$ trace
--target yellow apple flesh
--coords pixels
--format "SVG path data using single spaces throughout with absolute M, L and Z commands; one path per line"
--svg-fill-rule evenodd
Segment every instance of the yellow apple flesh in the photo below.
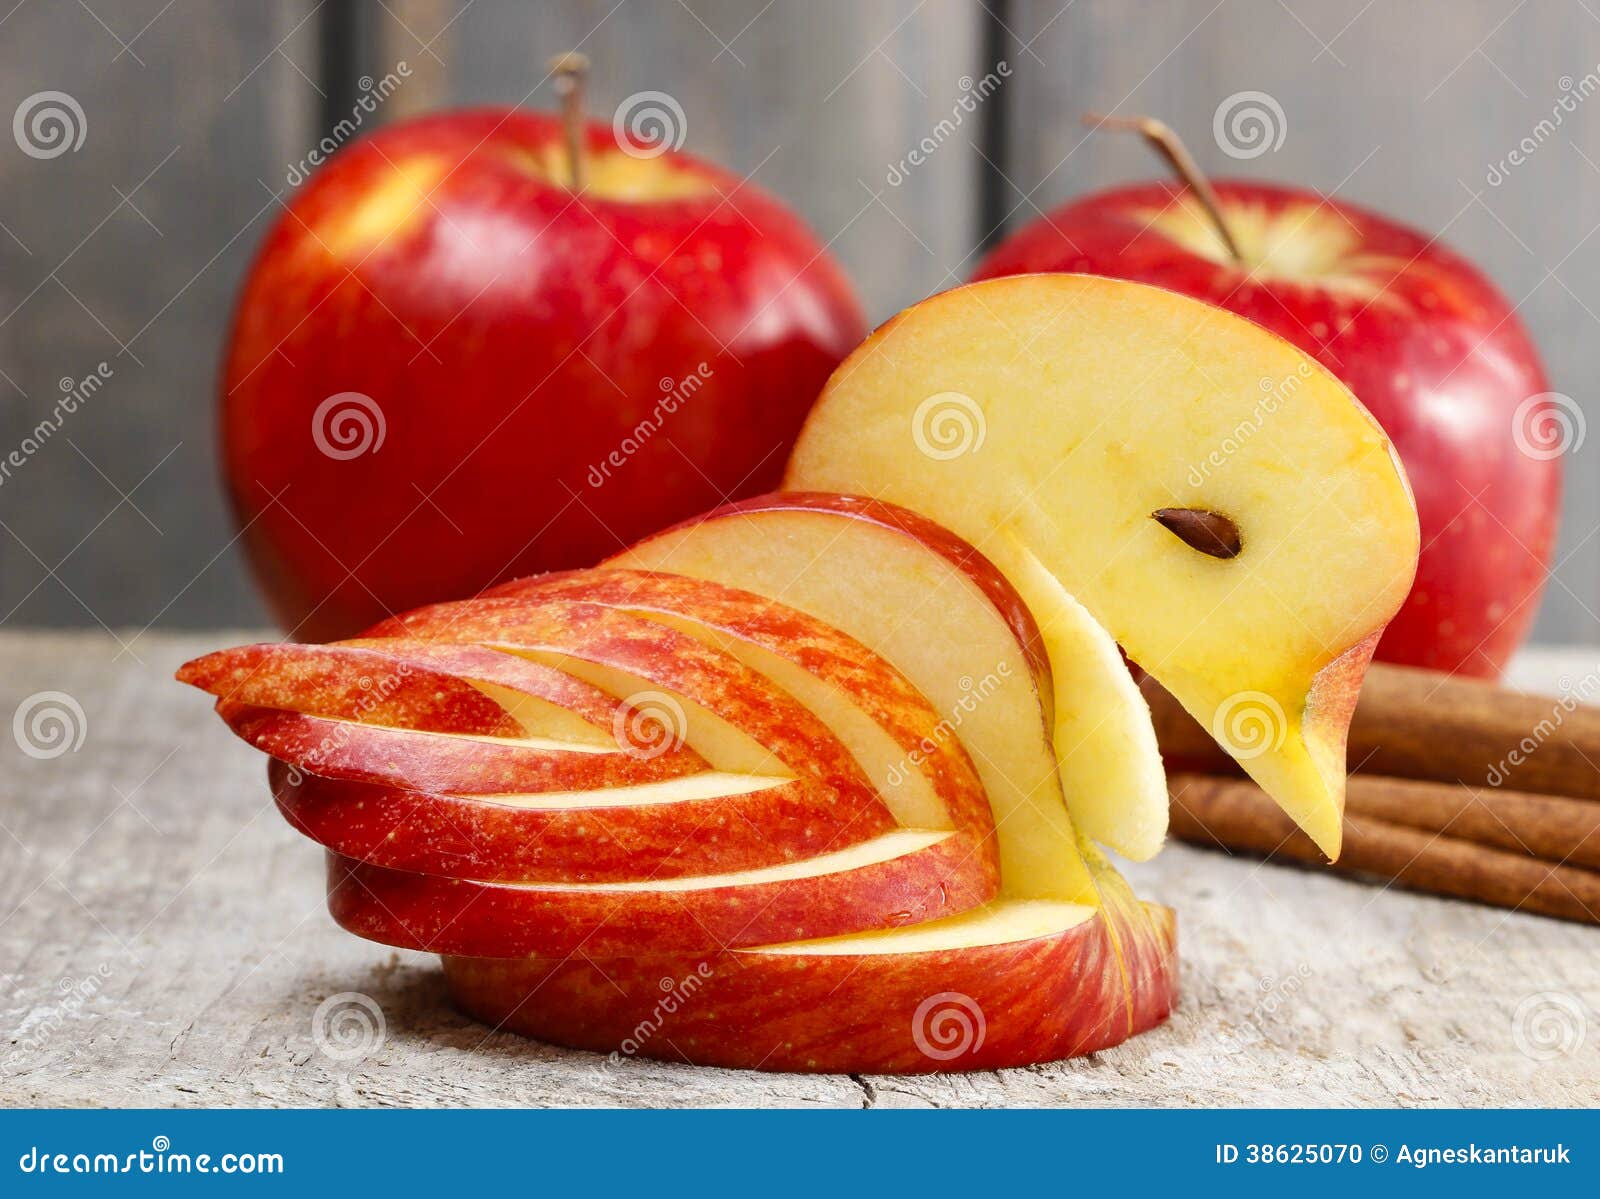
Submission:
M 969 752 L 993 813 L 1005 896 L 1092 902 L 1096 890 L 1080 858 L 1050 740 L 1051 664 L 1044 656 L 1034 621 L 996 568 L 949 533 L 909 511 L 839 496 L 782 494 L 741 502 L 646 539 L 602 566 L 662 571 L 724 583 L 811 615 L 869 647 L 911 681 L 943 717 L 939 740 L 956 740 Z M 1149 751 L 1158 789 L 1165 792 L 1152 734 Z M 1114 677 L 1129 678 L 1112 644 Z M 1133 710 L 1148 723 L 1148 714 L 1135 689 Z M 1089 666 L 1072 663 L 1074 674 L 1091 674 Z
M 1375 639 L 1409 592 L 1418 552 L 1417 514 L 1398 457 L 1379 426 L 1341 383 L 1289 343 L 1230 313 L 1157 288 L 1090 276 L 1036 274 L 974 284 L 931 298 L 884 325 L 838 368 L 814 408 L 789 466 L 787 487 L 866 494 L 912 507 L 964 537 L 997 563 L 1037 612 L 1055 610 L 1046 576 L 1085 608 L 1137 662 L 1178 698 L 1331 856 L 1340 849 L 1345 729 Z M 1108 844 L 1144 848 L 1151 825 L 1165 822 L 1165 799 L 1140 793 L 1137 805 L 1104 791 L 1074 812 L 1085 831 Z M 1151 515 L 1168 508 L 1220 514 L 1237 528 L 1241 549 L 1229 558 L 1202 552 Z M 1064 750 L 1095 714 L 1061 684 L 1057 679 L 1057 736 Z

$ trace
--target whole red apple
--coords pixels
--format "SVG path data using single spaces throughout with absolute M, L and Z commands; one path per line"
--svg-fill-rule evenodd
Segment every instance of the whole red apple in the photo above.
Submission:
M 248 555 L 278 618 L 295 636 L 316 641 L 351 635 L 397 610 L 473 593 L 503 578 L 590 564 L 657 529 L 734 498 L 774 487 L 808 408 L 834 366 L 866 333 L 862 310 L 841 270 L 792 212 L 746 180 L 661 144 L 642 144 L 604 124 L 584 125 L 570 148 L 557 118 L 523 110 L 476 109 L 403 122 L 346 146 L 289 200 L 244 284 L 223 369 L 221 422 L 226 480 Z M 575 148 L 583 186 L 573 189 Z
M 1423 546 L 1414 588 L 1376 650 L 1382 660 L 1495 677 L 1528 632 L 1547 573 L 1558 512 L 1561 477 L 1560 446 L 1550 449 L 1545 375 L 1532 342 L 1503 295 L 1476 268 L 1432 239 L 1372 212 L 1309 191 L 1254 182 L 1216 181 L 1218 210 L 1240 253 L 1236 259 L 1198 195 L 1180 183 L 1153 183 L 1096 193 L 1056 209 L 1008 238 L 978 266 L 974 279 L 1046 270 L 1091 273 L 1155 284 L 1214 303 L 1257 322 L 1299 346 L 1343 380 L 1390 434 L 1408 471 L 1419 514 Z M 1197 469 L 1226 471 L 1226 446 Z

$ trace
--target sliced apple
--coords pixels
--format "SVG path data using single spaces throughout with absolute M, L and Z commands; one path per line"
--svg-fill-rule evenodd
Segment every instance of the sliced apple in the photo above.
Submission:
M 561 956 L 581 952 L 592 957 L 635 955 L 646 950 L 707 954 L 729 948 L 917 923 L 967 910 L 992 900 L 999 884 L 993 861 L 963 833 L 899 829 L 846 848 L 803 860 L 760 869 L 674 879 L 602 884 L 517 884 L 483 883 L 386 869 L 329 853 L 329 911 L 346 930 L 389 945 L 444 954 L 483 957 Z
M 343 721 L 219 700 L 216 709 L 235 734 L 261 751 L 296 768 L 334 779 L 375 783 L 419 791 L 477 794 L 565 791 L 641 784 L 708 770 L 709 764 L 686 745 L 651 755 L 536 738 L 510 738 L 430 732 Z
M 1117 643 L 1106 629 L 1048 572 L 1031 552 L 1019 546 L 1012 558 L 1019 586 L 1029 593 L 1052 663 L 1052 681 L 1056 696 L 1052 744 L 1061 772 L 1063 790 L 1076 825 L 1086 834 L 1134 860 L 1148 860 L 1158 852 L 1166 837 L 1167 809 L 1152 798 L 1165 790 L 1165 777 L 1152 717 Z
M 845 795 L 873 796 L 872 785 L 851 753 L 815 715 L 776 686 L 723 651 L 673 629 L 629 613 L 592 604 L 483 598 L 462 603 L 433 605 L 377 626 L 369 635 L 378 637 L 403 628 L 407 636 L 427 639 L 433 636 L 484 643 L 557 667 L 618 697 L 637 710 L 642 728 L 619 726 L 620 742 L 647 755 L 675 743 L 694 749 L 715 769 L 733 773 L 814 778 Z
M 601 960 L 585 955 L 517 961 L 445 957 L 445 975 L 457 1006 L 491 1026 L 578 1048 L 738 1068 L 793 1071 L 908 1073 L 1021 1066 L 1103 1050 L 1161 1022 L 1176 1003 L 1175 922 L 1171 910 L 1151 905 L 1094 907 L 1053 900 L 1009 901 L 909 927 L 726 953 L 708 958 L 661 954 Z
M 896 820 L 904 827 L 953 827 L 983 841 L 993 835 L 994 821 L 985 788 L 954 729 L 948 726 L 913 683 L 870 648 L 804 611 L 701 578 L 637 571 L 576 572 L 517 581 L 490 594 L 539 601 L 564 598 L 631 612 L 658 621 L 716 647 L 774 683 L 815 714 L 851 752 Z
M 996 567 L 967 543 L 921 516 L 891 504 L 832 494 L 780 494 L 737 503 L 647 539 L 603 565 L 608 568 L 638 568 L 716 580 L 805 612 L 862 643 L 910 680 L 944 718 L 940 740 L 958 740 L 968 750 L 993 810 L 1004 891 L 1008 896 L 1093 901 L 1094 890 L 1079 855 L 1051 742 L 1052 671 L 1038 627 L 1017 592 Z M 1119 728 L 1148 721 L 1141 701 L 1119 705 L 1098 699 L 1114 682 L 1095 691 L 1100 718 Z M 1098 796 L 1101 787 L 1117 787 L 1132 769 L 1113 769 L 1097 778 L 1081 763 L 1065 775 L 1079 791 Z M 1096 660 L 1088 666 L 1068 662 L 1070 677 L 1081 678 L 1095 667 L 1126 681 L 1124 665 Z M 1130 736 L 1119 744 L 1129 755 L 1142 752 Z M 1095 627 L 1114 657 L 1115 646 Z
M 365 648 L 463 678 L 507 710 L 522 725 L 528 735 L 614 747 L 620 702 L 613 696 L 569 674 L 543 664 L 472 644 L 395 640 L 367 641 L 358 639 L 341 643 L 354 648 Z
M 813 780 L 768 778 L 708 771 L 605 789 L 516 794 L 452 795 L 321 778 L 272 761 L 268 776 L 280 811 L 296 830 L 343 856 L 394 869 L 487 881 L 543 881 L 612 882 L 749 870 L 815 856 L 888 833 L 896 827 L 885 806 L 874 801 L 852 805 Z
M 965 538 L 996 562 L 1037 614 L 1054 606 L 1029 556 L 1196 716 L 1330 856 L 1339 850 L 1346 730 L 1361 676 L 1379 633 L 1408 593 L 1419 547 L 1415 507 L 1393 446 L 1374 420 L 1337 379 L 1286 342 L 1233 314 L 1157 288 L 1097 277 L 1036 274 L 977 283 L 928 299 L 883 326 L 838 368 L 809 417 L 785 477 L 790 488 L 861 493 L 911 506 Z M 1120 822 L 1114 796 L 1100 815 L 1084 814 L 1084 829 L 1110 844 L 1133 843 L 1164 819 L 1165 798 L 1140 794 L 1141 809 Z M 1057 679 L 1057 713 L 1070 721 L 1076 699 L 1063 690 L 1064 670 Z M 1072 745 L 1072 727 L 1057 726 L 1063 748 Z
M 875 568 L 878 549 L 900 562 L 894 573 L 875 571 L 871 578 L 892 585 L 894 595 L 916 601 L 891 615 L 899 616 L 892 628 L 885 623 L 886 639 L 899 647 L 918 644 L 904 616 L 925 606 L 926 593 L 914 589 L 932 576 L 942 585 L 959 580 L 961 592 L 974 591 L 984 597 L 1010 631 L 1031 673 L 1042 681 L 1049 678 L 1050 662 L 1035 618 L 1009 580 L 972 545 L 926 517 L 898 505 L 858 495 L 795 491 L 765 494 L 730 503 L 656 533 L 602 562 L 599 568 L 662 571 L 725 582 L 808 612 L 816 605 L 859 622 L 862 591 L 872 589 L 855 581 L 858 570 Z M 722 569 L 749 582 L 742 585 L 717 578 L 715 570 Z M 930 554 L 958 573 L 950 577 L 929 558 Z M 850 543 L 843 551 L 834 548 L 841 537 Z
M 387 726 L 519 738 L 528 731 L 501 705 L 454 673 L 427 668 L 413 669 L 392 656 L 359 647 L 264 643 L 215 652 L 185 664 L 176 677 L 223 700 Z
M 228 701 L 361 722 L 430 731 L 518 737 L 533 735 L 615 749 L 612 729 L 620 702 L 596 688 L 558 670 L 479 646 L 386 639 L 317 645 L 269 643 L 221 651 L 184 664 L 177 678 Z

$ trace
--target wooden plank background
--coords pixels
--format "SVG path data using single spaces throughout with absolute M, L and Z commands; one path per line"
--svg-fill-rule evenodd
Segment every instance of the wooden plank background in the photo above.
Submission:
M 66 92 L 82 106 L 85 134 L 81 149 L 45 161 L 26 156 L 8 135 L 0 148 L 0 435 L 0 456 L 16 448 L 57 403 L 61 379 L 79 380 L 105 362 L 112 373 L 102 389 L 0 488 L 0 624 L 143 627 L 155 621 L 202 626 L 261 613 L 240 560 L 228 548 L 234 532 L 216 474 L 214 396 L 223 332 L 233 291 L 276 209 L 287 163 L 301 156 L 319 122 L 317 22 L 312 3 L 240 4 L 141 1 L 94 7 L 112 27 L 78 4 L 19 5 L 0 26 L 0 109 L 8 119 L 26 98 L 44 89 Z
M 1486 176 L 1579 80 L 1600 71 L 1600 9 L 1582 0 L 1431 0 L 1374 6 L 1362 0 L 984 0 L 774 0 L 572 0 L 534 5 L 508 0 L 388 0 L 381 4 L 132 0 L 115 6 L 25 3 L 0 20 L 0 116 L 44 89 L 70 93 L 86 114 L 82 148 L 42 161 L 0 143 L 0 451 L 16 447 L 57 401 L 59 382 L 109 365 L 106 387 L 0 490 L 0 624 L 208 627 L 261 621 L 215 478 L 213 395 L 219 348 L 233 291 L 287 184 L 285 172 L 348 109 L 362 75 L 380 76 L 405 59 L 414 73 L 378 115 L 382 120 L 459 102 L 551 104 L 542 64 L 550 52 L 578 45 L 596 61 L 591 104 L 601 115 L 638 90 L 667 91 L 687 113 L 687 149 L 725 162 L 790 200 L 844 261 L 877 318 L 969 274 L 981 245 L 1071 195 L 1155 171 L 1138 145 L 1083 132 L 1076 119 L 1086 109 L 1163 114 L 1215 172 L 1283 179 L 1333 191 L 1434 231 L 1489 270 L 1532 324 L 1557 389 L 1587 405 L 1600 310 L 1600 100 L 1586 102 L 1497 186 Z M 1600 643 L 1600 433 L 1571 459 L 1559 569 L 1537 632 L 1544 641 Z M 1210 137 L 1216 106 L 1243 89 L 1269 92 L 1286 114 L 1281 148 L 1245 162 L 1223 156 Z M 1011 73 L 997 94 L 897 185 L 891 169 L 1002 59 Z

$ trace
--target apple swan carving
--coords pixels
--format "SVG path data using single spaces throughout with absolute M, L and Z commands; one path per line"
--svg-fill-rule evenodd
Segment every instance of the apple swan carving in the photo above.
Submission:
M 327 850 L 329 911 L 345 929 L 378 942 L 440 954 L 455 1003 L 488 1024 L 574 1047 L 744 1068 L 906 1073 L 1022 1065 L 1097 1051 L 1161 1023 L 1177 1001 L 1175 916 L 1135 897 L 1092 842 L 1147 857 L 1165 830 L 1165 785 L 1148 713 L 1121 649 L 1207 718 L 1242 695 L 1269 706 L 1265 743 L 1222 740 L 1325 845 L 1336 848 L 1344 729 L 1373 639 L 1404 594 L 1416 553 L 1415 511 L 1387 444 L 1349 394 L 1276 339 L 1241 320 L 1151 288 L 1064 276 L 1021 278 L 964 288 L 921 304 L 865 342 L 824 390 L 788 471 L 792 491 L 741 501 L 651 536 L 594 568 L 535 576 L 387 619 L 353 641 L 227 649 L 186 664 L 178 678 L 210 693 L 229 728 L 270 757 L 269 780 L 282 815 Z M 1240 423 L 1278 377 L 1294 385 L 1247 437 Z M 1195 482 L 1186 473 L 1228 435 L 1237 444 Z

